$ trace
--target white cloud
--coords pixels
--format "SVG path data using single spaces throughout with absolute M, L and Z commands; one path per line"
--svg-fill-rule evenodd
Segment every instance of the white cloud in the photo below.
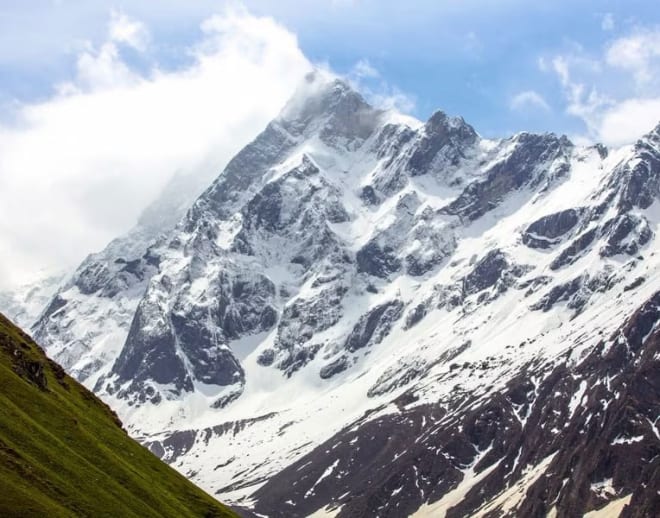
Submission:
M 637 82 L 641 85 L 656 80 L 660 77 L 660 28 L 652 29 L 638 29 L 628 36 L 616 39 L 610 44 L 606 52 L 605 58 L 608 65 L 632 72 Z
M 637 28 L 629 34 L 613 39 L 602 49 L 602 53 L 594 57 L 587 55 L 581 47 L 575 45 L 571 52 L 548 59 L 539 59 L 539 69 L 554 72 L 562 86 L 566 103 L 566 112 L 582 120 L 586 127 L 586 133 L 579 138 L 615 146 L 632 142 L 653 128 L 660 120 L 660 97 L 657 92 L 660 81 L 660 29 Z
M 547 111 L 550 111 L 550 108 L 544 97 L 534 90 L 527 90 L 519 93 L 512 97 L 510 104 L 511 109 L 519 111 L 526 111 L 532 109 Z
M 624 144 L 631 141 L 631 136 L 635 137 L 652 130 L 660 121 L 660 97 L 650 99 L 630 99 L 617 104 L 604 113 L 599 130 L 601 140 L 617 145 Z
M 37 270 L 75 265 L 86 253 L 104 246 L 109 240 L 131 227 L 146 204 L 155 197 L 175 171 L 192 172 L 213 163 L 217 169 L 265 126 L 274 117 L 311 66 L 301 52 L 295 36 L 269 18 L 257 18 L 240 11 L 229 11 L 205 21 L 200 42 L 190 50 L 191 63 L 178 71 L 166 72 L 156 67 L 140 74 L 123 61 L 117 46 L 119 41 L 139 49 L 141 25 L 133 20 L 115 16 L 111 19 L 110 39 L 96 49 L 89 47 L 78 58 L 76 77 L 48 101 L 22 106 L 15 126 L 0 125 L 0 283 L 21 283 Z
M 140 51 L 144 51 L 147 47 L 149 40 L 149 32 L 143 23 L 128 16 L 124 12 L 113 10 L 111 13 L 111 18 L 108 31 L 110 40 L 114 42 L 124 44 Z
M 393 86 L 386 86 L 377 91 L 367 91 L 365 94 L 369 102 L 379 108 L 387 110 L 392 109 L 400 112 L 404 114 L 409 114 L 415 110 L 416 104 L 415 98 Z
M 361 59 L 354 65 L 349 75 L 358 78 L 374 78 L 381 77 L 379 73 L 371 64 L 367 59 Z
M 97 50 L 88 45 L 86 50 L 78 56 L 76 67 L 76 77 L 73 82 L 68 82 L 58 85 L 57 90 L 63 94 L 83 91 L 94 91 L 131 86 L 139 82 L 141 78 L 128 67 L 121 58 L 118 48 L 113 42 L 106 42 Z
M 612 13 L 605 13 L 602 18 L 601 23 L 601 27 L 603 31 L 609 31 L 613 30 L 615 26 L 615 22 L 614 17 Z

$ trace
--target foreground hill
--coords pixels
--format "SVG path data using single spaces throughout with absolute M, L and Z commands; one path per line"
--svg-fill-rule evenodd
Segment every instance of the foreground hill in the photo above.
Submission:
M 0 516 L 136 516 L 143 517 L 184 516 L 229 517 L 235 515 L 128 437 L 116 415 L 91 393 L 71 378 L 55 363 L 47 359 L 41 348 L 4 316 L 0 315 L 0 479 L 2 483 L 0 494 Z

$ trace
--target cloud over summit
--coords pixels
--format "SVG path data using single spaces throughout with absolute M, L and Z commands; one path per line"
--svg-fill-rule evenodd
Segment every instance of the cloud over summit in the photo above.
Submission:
M 174 71 L 164 71 L 155 63 L 140 72 L 123 57 L 122 47 L 142 53 L 150 43 L 148 27 L 124 13 L 114 12 L 110 15 L 107 40 L 97 47 L 88 44 L 77 58 L 74 78 L 56 87 L 56 93 L 44 101 L 20 106 L 15 123 L 0 125 L 0 270 L 4 284 L 23 282 L 37 269 L 69 267 L 132 226 L 142 210 L 157 195 L 174 173 L 214 175 L 220 172 L 220 167 L 275 116 L 311 65 L 300 50 L 296 36 L 269 18 L 252 16 L 241 10 L 228 10 L 203 22 L 197 43 L 188 49 L 189 61 Z M 199 171 L 212 166 L 213 171 Z

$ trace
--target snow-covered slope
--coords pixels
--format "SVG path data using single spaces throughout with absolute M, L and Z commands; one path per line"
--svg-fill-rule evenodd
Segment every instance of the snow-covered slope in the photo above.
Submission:
M 277 118 L 234 158 L 173 229 L 154 242 L 130 234 L 81 266 L 74 282 L 54 299 L 38 326 L 38 335 L 52 354 L 115 408 L 134 435 L 208 491 L 267 516 L 306 516 L 316 512 L 346 516 L 374 516 L 504 514 L 574 516 L 631 495 L 641 510 L 658 498 L 644 488 L 657 481 L 657 470 L 632 470 L 622 459 L 651 459 L 660 449 L 657 421 L 658 381 L 657 296 L 660 274 L 657 235 L 660 222 L 660 126 L 634 145 L 615 150 L 576 147 L 565 137 L 524 133 L 496 141 L 482 139 L 465 121 L 437 112 L 426 123 L 373 108 L 344 82 L 317 73 L 310 76 Z M 607 423 L 607 434 L 576 451 L 581 439 Z M 642 400 L 629 391 L 644 383 L 650 393 Z

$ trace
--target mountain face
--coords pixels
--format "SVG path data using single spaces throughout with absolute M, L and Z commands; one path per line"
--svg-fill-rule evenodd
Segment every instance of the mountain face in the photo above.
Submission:
M 195 199 L 211 181 L 211 166 L 203 165 L 191 172 L 174 174 L 158 197 L 143 211 L 135 227 L 125 235 L 114 240 L 101 252 L 89 255 L 73 274 L 60 277 L 57 283 L 40 283 L 28 292 L 40 294 L 41 305 L 27 303 L 30 299 L 16 301 L 15 305 L 4 304 L 0 294 L 0 307 L 25 327 L 31 327 L 33 336 L 48 350 L 48 354 L 80 381 L 92 387 L 94 379 L 110 368 L 123 344 L 134 312 L 148 280 L 157 270 L 157 257 L 150 252 L 150 247 L 165 233 L 173 229 Z M 47 293 L 49 299 L 43 303 L 43 293 Z
M 465 120 L 437 112 L 425 123 L 394 113 L 375 109 L 345 83 L 317 72 L 309 77 L 276 119 L 232 160 L 171 231 L 149 241 L 126 236 L 80 266 L 69 285 L 56 296 L 35 327 L 35 333 L 70 371 L 117 410 L 133 436 L 205 489 L 260 515 L 418 516 L 574 516 L 595 510 L 628 516 L 651 516 L 658 506 L 660 435 L 657 416 L 660 391 L 658 342 L 660 258 L 656 238 L 660 221 L 660 125 L 634 145 L 610 151 L 602 146 L 576 147 L 564 136 L 522 133 L 500 140 L 484 140 Z
M 181 517 L 186 516 L 231 517 L 236 515 L 199 489 L 128 437 L 116 415 L 90 392 L 68 376 L 60 366 L 48 359 L 40 348 L 23 332 L 0 314 L 0 473 L 3 489 L 0 493 L 0 515 L 5 516 L 35 517 L 52 516 L 72 516 Z

